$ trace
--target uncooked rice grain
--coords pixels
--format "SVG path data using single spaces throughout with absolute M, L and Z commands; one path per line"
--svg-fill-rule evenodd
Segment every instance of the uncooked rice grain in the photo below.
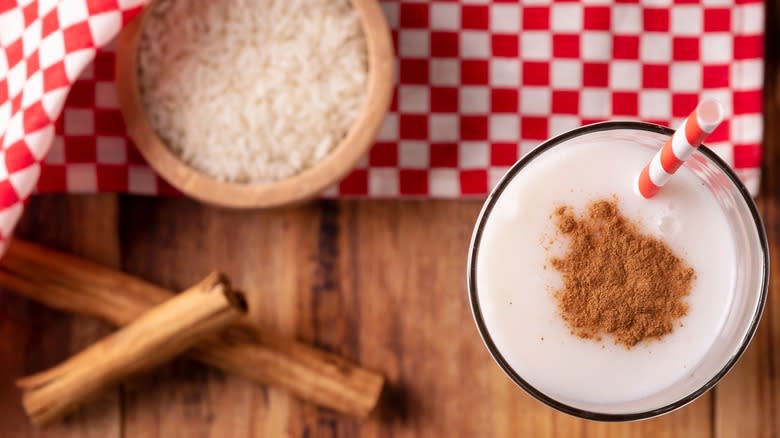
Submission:
M 244 183 L 262 183 L 283 179 L 301 172 L 324 158 L 344 137 L 355 120 L 364 101 L 368 73 L 366 44 L 357 13 L 348 0 L 162 0 L 150 11 L 141 37 L 139 49 L 139 78 L 144 107 L 153 128 L 167 146 L 191 166 L 221 180 Z

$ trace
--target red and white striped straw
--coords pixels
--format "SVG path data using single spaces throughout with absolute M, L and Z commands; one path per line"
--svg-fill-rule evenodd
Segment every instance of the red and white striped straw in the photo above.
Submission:
M 723 108 L 717 100 L 704 98 L 649 163 L 645 166 L 635 181 L 635 188 L 641 196 L 648 199 L 657 194 L 660 189 L 701 144 L 707 136 L 717 128 L 724 118 Z

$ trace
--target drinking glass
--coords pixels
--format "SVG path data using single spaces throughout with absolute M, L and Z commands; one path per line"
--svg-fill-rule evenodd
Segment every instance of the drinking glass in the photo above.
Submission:
M 630 142 L 656 151 L 673 133 L 672 129 L 648 123 L 615 121 L 599 123 L 578 128 L 547 140 L 522 158 L 512 166 L 488 196 L 476 223 L 470 246 L 467 267 L 467 289 L 473 316 L 482 339 L 496 362 L 515 383 L 538 400 L 557 410 L 579 417 L 603 421 L 629 421 L 649 418 L 670 412 L 686 405 L 716 385 L 734 365 L 746 349 L 756 330 L 766 301 L 769 275 L 768 246 L 764 228 L 752 198 L 735 173 L 718 155 L 704 145 L 684 164 L 713 194 L 728 224 L 734 242 L 736 269 L 732 304 L 719 334 L 704 358 L 680 381 L 658 392 L 637 400 L 618 403 L 596 403 L 557 399 L 535 388 L 512 368 L 492 339 L 481 311 L 477 286 L 477 264 L 482 233 L 497 201 L 511 180 L 521 173 L 526 165 L 555 147 L 598 142 L 609 144 Z

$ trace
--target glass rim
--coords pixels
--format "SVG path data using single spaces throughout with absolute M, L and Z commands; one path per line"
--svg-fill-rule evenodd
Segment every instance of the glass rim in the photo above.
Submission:
M 538 401 L 561 412 L 585 419 L 608 422 L 634 421 L 648 419 L 674 411 L 690 403 L 715 386 L 733 367 L 745 351 L 753 338 L 764 310 L 768 292 L 769 260 L 768 242 L 762 220 L 752 197 L 732 168 L 714 152 L 702 144 L 698 150 L 723 173 L 727 176 L 741 196 L 747 206 L 757 233 L 762 254 L 762 273 L 759 302 L 746 333 L 737 350 L 716 374 L 696 390 L 673 402 L 658 408 L 639 412 L 614 414 L 596 412 L 578 408 L 559 401 L 545 394 L 523 379 L 509 364 L 493 341 L 482 316 L 477 293 L 475 261 L 487 218 L 492 211 L 499 197 L 519 171 L 544 152 L 559 144 L 580 136 L 597 132 L 616 130 L 638 130 L 670 136 L 676 131 L 668 127 L 650 123 L 635 121 L 606 121 L 579 127 L 548 139 L 514 163 L 490 192 L 483 204 L 474 229 L 469 247 L 467 263 L 467 293 L 472 315 L 481 338 L 494 360 L 509 378 L 518 386 Z

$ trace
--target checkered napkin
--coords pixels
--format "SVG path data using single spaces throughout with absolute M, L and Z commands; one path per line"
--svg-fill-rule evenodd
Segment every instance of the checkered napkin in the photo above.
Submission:
M 676 127 L 703 96 L 714 96 L 724 104 L 729 119 L 708 138 L 708 144 L 734 167 L 753 192 L 757 189 L 761 156 L 762 61 L 764 9 L 761 0 L 641 1 L 591 0 L 580 2 L 540 0 L 513 1 L 499 0 L 382 0 L 397 52 L 396 74 L 398 81 L 393 102 L 373 148 L 350 175 L 326 192 L 326 196 L 398 197 L 407 196 L 453 198 L 484 195 L 513 162 L 544 139 L 579 125 L 607 119 L 640 119 Z M 0 239 L 5 242 L 22 211 L 23 201 L 33 192 L 92 192 L 115 191 L 149 194 L 174 193 L 144 163 L 126 136 L 113 85 L 115 54 L 110 42 L 124 23 L 137 13 L 144 0 L 0 0 Z
M 42 164 L 55 138 L 55 122 L 60 115 L 69 90 L 82 71 L 94 59 L 97 49 L 113 40 L 123 25 L 143 4 L 139 0 L 0 0 L 0 95 L 0 250 L 4 250 L 14 227 L 22 213 L 24 203 L 36 187 L 42 176 Z

